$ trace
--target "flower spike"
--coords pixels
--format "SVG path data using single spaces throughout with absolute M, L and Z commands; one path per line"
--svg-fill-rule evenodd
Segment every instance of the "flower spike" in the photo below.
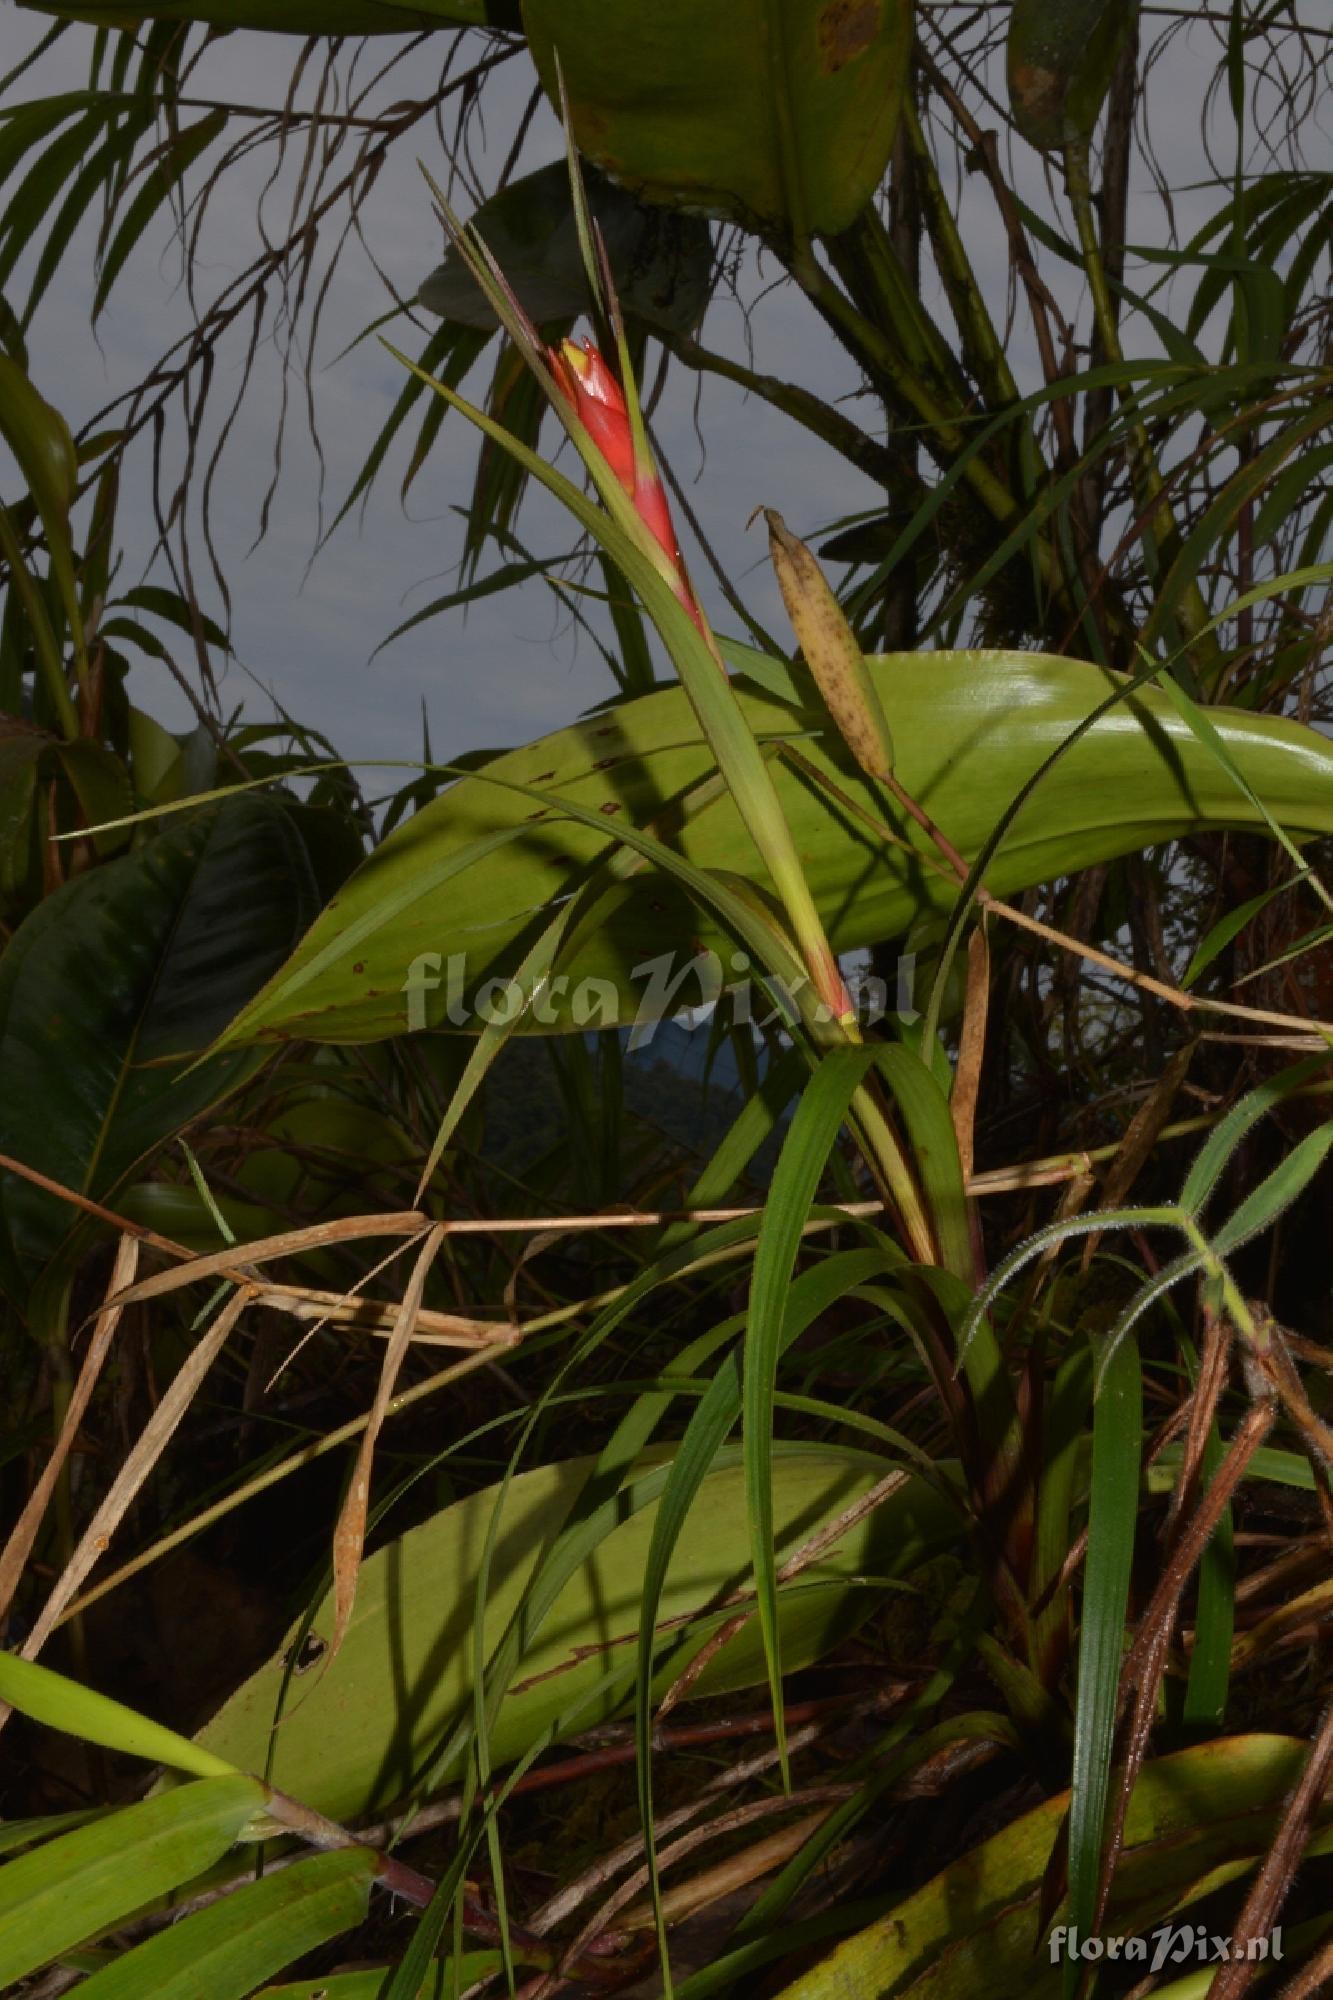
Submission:
M 550 368 L 561 390 L 672 567 L 673 589 L 702 632 L 701 614 L 685 569 L 661 478 L 644 441 L 642 448 L 636 438 L 631 405 L 620 383 L 590 339 L 580 345 L 567 339 L 559 352 L 548 353 Z

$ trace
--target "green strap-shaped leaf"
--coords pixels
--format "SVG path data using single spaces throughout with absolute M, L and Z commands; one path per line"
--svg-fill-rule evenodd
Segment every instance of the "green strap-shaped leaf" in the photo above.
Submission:
M 275 1986 L 266 1986 L 254 2000 L 383 2000 L 392 1966 L 385 1964 L 361 1971 L 318 1976 Z M 416 2000 L 446 2000 L 501 1969 L 500 1953 L 480 1950 L 437 1962 L 417 1992 Z
M 1304 1137 L 1269 1175 L 1253 1188 L 1212 1237 L 1212 1248 L 1218 1256 L 1226 1256 L 1263 1232 L 1302 1194 L 1333 1148 L 1333 1123 L 1326 1123 Z
M 260 1981 L 364 1920 L 377 1857 L 366 1848 L 347 1848 L 315 1856 L 268 1875 L 153 1936 L 125 1956 L 94 1974 L 83 1986 L 91 2000 L 195 2000 L 244 2000 Z
M 101 263 L 91 313 L 92 320 L 97 319 L 124 264 L 161 206 L 167 201 L 191 165 L 222 134 L 227 122 L 227 111 L 220 109 L 211 111 L 167 141 L 146 171 L 141 187 L 130 204 Z
M 1180 1208 L 1197 1219 L 1220 1179 L 1230 1157 L 1247 1133 L 1290 1095 L 1327 1072 L 1329 1057 L 1317 1054 L 1287 1068 L 1248 1092 L 1208 1135 L 1188 1173 L 1180 1194 Z
M 134 107 L 124 119 L 115 123 L 105 141 L 90 155 L 72 181 L 66 178 L 58 191 L 65 193 L 60 208 L 46 234 L 36 263 L 23 312 L 23 327 L 30 328 L 39 302 L 62 263 L 77 228 L 97 193 L 129 162 L 134 148 L 152 125 L 152 109 Z M 34 234 L 28 217 L 23 217 L 19 232 L 25 242 Z M 15 251 L 12 239 L 5 258 Z
M 256 1779 L 233 1775 L 204 1779 L 164 1793 L 97 1820 L 12 1861 L 0 1869 L 0 1983 L 8 1989 L 11 1983 L 205 1871 L 231 1847 L 264 1805 L 265 1787 Z M 138 1995 L 157 1991 L 147 1986 L 134 1989 Z
M 0 1700 L 30 1719 L 110 1749 L 202 1777 L 235 1775 L 236 1765 L 119 1702 L 17 1654 L 0 1650 Z
M 729 1354 L 697 1404 L 674 1457 L 658 1508 L 644 1569 L 640 1614 L 636 1692 L 636 1731 L 641 1819 L 645 1827 L 652 1826 L 651 1728 L 654 1656 L 658 1648 L 659 1605 L 675 1548 L 707 1477 L 742 1410 L 742 1378 L 737 1354 Z M 797 1274 L 785 1296 L 778 1354 L 800 1336 L 818 1315 L 856 1287 L 883 1274 L 886 1258 L 880 1249 L 860 1249 L 834 1255 Z M 934 1497 L 916 1480 L 910 1506 L 906 1493 L 900 1495 L 894 1518 L 902 1522 L 895 1563 L 905 1570 L 930 1539 L 927 1520 L 940 1530 L 950 1519 L 945 1503 L 934 1513 Z M 649 1842 L 650 1880 L 656 1882 L 656 1851 Z M 696 1365 L 693 1349 L 680 1362 Z
M 803 1230 L 829 1155 L 856 1092 L 875 1062 L 874 1048 L 856 1048 L 826 1053 L 802 1094 L 777 1164 L 765 1206 L 753 1267 L 744 1359 L 743 1399 L 746 1504 L 759 1613 L 780 1760 L 786 1773 L 786 1747 L 778 1614 L 772 1475 L 774 1390 L 788 1295 Z
M 1123 1339 L 1106 1363 L 1095 1404 L 1087 1550 L 1080 1624 L 1069 1820 L 1069 1919 L 1086 1937 L 1093 1933 L 1131 1568 L 1138 1509 L 1142 1422 L 1142 1388 L 1138 1350 L 1131 1340 Z

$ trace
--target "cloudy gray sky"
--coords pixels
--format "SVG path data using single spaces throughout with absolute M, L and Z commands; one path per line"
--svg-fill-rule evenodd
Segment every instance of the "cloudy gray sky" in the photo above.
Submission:
M 302 382 L 288 373 L 289 415 L 283 470 L 266 537 L 252 551 L 285 382 L 270 317 L 214 493 L 213 534 L 232 590 L 234 654 L 223 698 L 257 721 L 273 711 L 265 690 L 358 761 L 416 755 L 424 701 L 437 757 L 527 739 L 559 725 L 612 690 L 605 666 L 539 582 L 422 626 L 371 659 L 383 637 L 414 609 L 452 586 L 476 442 L 468 427 L 452 415 L 404 507 L 397 496 L 415 418 L 387 463 L 362 522 L 347 520 L 311 566 L 319 467 L 304 419 Z M 719 555 L 757 615 L 779 632 L 783 615 L 747 517 L 758 504 L 776 505 L 805 534 L 875 501 L 875 489 L 835 455 L 766 407 L 711 379 L 701 386 L 676 367 L 657 415 L 657 430 Z M 365 245 L 349 239 L 327 299 L 314 376 L 327 519 L 345 495 L 401 386 L 401 369 L 373 337 L 334 359 L 390 303 L 373 263 L 408 297 L 441 255 L 440 237 L 415 160 L 445 172 L 437 136 L 423 125 L 392 156 L 360 213 Z M 93 336 L 87 321 L 94 272 L 92 230 L 81 230 L 41 309 L 30 346 L 33 379 L 75 426 L 130 386 L 192 320 L 178 249 L 163 215 L 128 265 Z M 1176 222 L 1183 236 L 1217 204 L 1217 191 L 1190 189 L 1210 174 L 1201 141 L 1203 86 L 1216 58 L 1212 32 L 1198 25 L 1179 37 L 1153 83 L 1157 151 L 1178 192 Z M 748 270 L 744 284 L 758 365 L 838 399 L 855 391 L 852 370 L 794 289 L 767 290 L 773 271 Z M 273 168 L 271 152 L 256 153 L 221 180 L 208 205 L 197 260 L 198 297 L 206 300 L 257 255 L 257 202 Z M 189 82 L 191 96 L 277 107 L 300 44 L 288 38 L 238 32 L 211 45 Z M 494 180 L 531 89 L 532 67 L 523 53 L 489 80 L 471 151 L 482 183 Z M 153 542 L 146 449 L 133 464 L 121 510 L 122 584 L 137 580 Z M 979 268 L 1003 311 L 1005 250 L 988 198 L 969 182 L 960 209 Z M 73 27 L 10 97 L 84 84 L 93 30 Z M 519 527 L 533 551 L 552 554 L 574 539 L 555 505 L 538 494 L 526 502 Z M 44 32 L 46 22 L 7 3 L 0 10 L 0 68 L 9 69 Z M 375 106 L 423 93 L 445 37 L 441 38 L 384 81 Z M 163 669 L 136 675 L 135 698 L 176 727 L 189 713 Z M 710 309 L 704 336 L 712 347 L 743 354 L 745 329 L 738 305 L 724 298 Z M 245 342 L 236 332 L 222 343 L 213 393 L 215 419 L 227 408 L 241 379 Z M 289 214 L 297 148 L 263 198 L 263 224 L 276 235 Z M 544 106 L 532 123 L 519 170 L 557 155 L 558 129 Z M 1147 194 L 1135 207 L 1131 236 L 1160 239 L 1164 218 Z M 691 550 L 701 591 L 724 631 L 737 627 Z M 1032 155 L 1019 163 L 1026 195 L 1044 203 L 1042 172 Z M 206 606 L 217 607 L 196 533 L 197 572 Z M 493 349 L 465 387 L 479 397 L 490 372 Z M 308 105 L 318 80 L 312 67 L 295 100 Z M 851 414 L 873 427 L 871 406 L 851 403 Z M 422 336 L 406 327 L 397 336 L 414 352 Z M 394 44 L 381 37 L 370 53 L 383 62 Z M 1046 276 L 1064 289 L 1068 277 L 1054 264 Z

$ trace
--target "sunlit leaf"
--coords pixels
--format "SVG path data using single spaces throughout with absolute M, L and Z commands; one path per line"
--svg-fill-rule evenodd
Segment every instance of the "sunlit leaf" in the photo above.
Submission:
M 210 1867 L 238 1840 L 263 1809 L 265 1787 L 253 1777 L 214 1776 L 163 1793 L 52 1840 L 0 1868 L 0 1979 L 7 1985 Z
M 158 2000 L 245 2000 L 259 1982 L 337 1935 L 355 1929 L 365 1918 L 377 1857 L 366 1848 L 347 1848 L 310 1857 L 249 1884 L 161 1931 L 95 1974 L 84 1985 L 90 2000 L 137 2000 L 150 1993 Z
M 483 1489 L 373 1554 L 362 1567 L 354 1615 L 341 1653 L 319 1678 L 320 1653 L 331 1635 L 332 1598 L 317 1608 L 281 1727 L 269 1738 L 285 1676 L 284 1656 L 302 1628 L 294 1628 L 279 1655 L 248 1680 L 199 1734 L 200 1746 L 244 1768 L 262 1768 L 272 1745 L 272 1782 L 333 1816 L 346 1818 L 405 1792 L 429 1753 L 471 1709 L 474 1584 L 496 1498 Z M 626 1705 L 632 1693 L 641 1586 L 666 1466 L 645 1473 L 637 1511 L 623 1497 L 535 1630 L 490 1729 L 490 1757 L 497 1767 L 511 1761 L 613 1669 L 623 1669 L 618 1684 L 585 1709 L 580 1729 Z M 792 1666 L 815 1657 L 871 1603 L 849 1579 L 864 1571 L 889 1574 L 904 1549 L 922 1550 L 921 1534 L 954 1532 L 952 1513 L 914 1481 L 822 1555 L 819 1568 L 783 1601 L 783 1654 Z M 695 1612 L 750 1582 L 743 1474 L 734 1449 L 707 1478 L 676 1547 L 660 1606 L 660 1623 Z M 535 1468 L 512 1479 L 503 1506 L 484 1622 L 488 1651 L 523 1604 L 544 1551 L 585 1487 L 590 1460 Z M 843 1449 L 778 1446 L 773 1480 L 778 1543 L 800 1539 L 872 1486 L 887 1468 L 883 1461 Z M 714 1693 L 763 1681 L 763 1651 L 757 1630 L 748 1630 L 724 1649 L 699 1685 Z M 666 1650 L 658 1685 L 677 1674 L 719 1619 L 715 1612 Z
M 479 987 L 517 962 L 524 942 L 579 885 L 624 823 L 642 826 L 705 779 L 714 765 L 682 690 L 642 696 L 497 760 L 487 771 L 510 786 L 535 788 L 537 801 L 476 776 L 463 779 L 389 837 L 332 902 L 279 975 L 233 1025 L 231 1039 L 304 1037 L 369 1042 L 404 1030 L 408 987 L 416 976 L 429 1024 L 470 1028 Z M 1116 682 L 1089 664 L 1024 654 L 938 653 L 871 662 L 896 743 L 898 776 L 966 857 L 976 853 L 1015 794 Z M 1263 819 L 1161 693 L 1143 690 L 1105 715 L 1055 764 L 1020 811 L 987 873 L 988 887 L 1003 895 L 1114 856 L 1210 827 L 1252 826 Z M 797 741 L 802 757 L 877 821 L 889 820 L 905 844 L 885 843 L 779 758 L 773 781 L 831 943 L 840 951 L 902 935 L 920 918 L 952 908 L 957 887 L 917 830 L 856 771 L 821 711 L 793 708 L 738 684 L 740 715 L 761 741 Z M 526 1016 L 519 1032 L 567 1030 L 581 980 L 604 980 L 617 1019 L 647 1022 L 700 999 L 695 956 L 710 950 L 728 978 L 734 942 L 707 911 L 655 872 L 627 883 L 599 931 L 559 966 L 569 983 L 551 998 L 547 1022 Z M 1333 830 L 1333 750 L 1323 736 L 1287 721 L 1213 708 L 1210 719 L 1266 810 L 1294 836 Z M 772 894 L 733 802 L 723 797 L 674 836 L 694 868 L 743 875 Z M 607 822 L 607 836 L 559 817 L 561 795 Z

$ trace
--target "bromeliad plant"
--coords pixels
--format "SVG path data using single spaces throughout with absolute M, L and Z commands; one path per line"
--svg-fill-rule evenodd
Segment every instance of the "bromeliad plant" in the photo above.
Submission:
M 436 199 L 451 237 L 552 402 L 606 509 L 602 517 L 555 471 L 534 462 L 531 469 L 592 530 L 641 596 L 669 650 L 724 785 L 776 889 L 781 917 L 732 892 L 725 876 L 693 885 L 797 1002 L 799 1034 L 829 1097 L 815 1130 L 828 1129 L 800 1170 L 809 1184 L 785 1228 L 762 1236 L 748 1323 L 746 1385 L 747 1493 L 759 1606 L 780 1748 L 783 1742 L 771 1475 L 771 1419 L 783 1305 L 799 1245 L 800 1222 L 834 1133 L 848 1116 L 908 1261 L 941 1274 L 957 1307 L 975 1270 L 958 1159 L 943 1095 L 924 1063 L 904 1051 L 863 1049 L 854 1009 L 828 940 L 763 753 L 745 717 L 683 563 L 666 498 L 651 455 L 608 259 L 584 200 L 576 155 L 569 164 L 596 326 L 609 334 L 617 364 L 614 373 L 593 340 L 549 354 L 480 238 L 463 228 L 437 188 Z M 1030 1506 L 1019 1489 L 1021 1449 L 997 1349 L 984 1330 L 961 1356 L 966 1386 L 954 1385 L 949 1306 L 921 1315 L 940 1399 L 951 1409 L 978 1520 L 985 1518 L 989 1565 L 997 1597 L 1013 1600 L 1012 1562 L 1030 1534 Z M 846 620 L 808 553 L 772 515 L 771 532 L 785 596 L 832 714 L 868 768 L 888 779 L 893 761 L 888 727 Z M 439 392 L 498 442 L 516 448 L 485 414 L 437 383 Z M 648 1645 L 656 1619 L 650 1596 L 642 1625 Z
M 923 1045 L 863 1046 L 763 750 L 746 718 L 687 573 L 649 446 L 607 260 L 570 160 L 597 326 L 616 366 L 593 340 L 548 351 L 481 241 L 439 203 L 455 245 L 551 402 L 603 502 L 600 510 L 445 384 L 431 385 L 569 505 L 636 588 L 668 647 L 726 794 L 759 853 L 779 906 L 771 912 L 719 870 L 689 869 L 643 830 L 622 830 L 631 852 L 674 873 L 777 980 L 799 967 L 795 990 L 807 996 L 791 1029 L 811 1065 L 755 1246 L 742 1361 L 714 1379 L 674 1454 L 649 1546 L 638 1614 L 637 1739 L 649 1872 L 668 1988 L 670 1971 L 652 1828 L 651 1742 L 662 1587 L 683 1525 L 738 1415 L 742 1419 L 751 1556 L 780 1763 L 786 1772 L 778 1586 L 773 1510 L 773 1425 L 779 1357 L 801 1328 L 788 1303 L 800 1245 L 837 1130 L 848 1121 L 882 1194 L 888 1233 L 865 1222 L 866 1253 L 848 1253 L 862 1287 L 875 1287 L 919 1347 L 963 1474 L 953 1498 L 977 1554 L 983 1594 L 999 1614 L 1000 1632 L 979 1644 L 1020 1732 L 1037 1738 L 1053 1726 L 1072 1633 L 1068 1574 L 1077 1422 L 1095 1398 L 1091 1532 L 1073 1728 L 1075 1763 L 1067 1829 L 1069 1914 L 1085 1936 L 1103 1922 L 1169 1634 L 1190 1572 L 1269 1425 L 1250 1428 L 1184 1535 L 1166 1596 L 1150 1605 L 1141 1628 L 1134 1728 L 1111 1805 L 1110 1771 L 1138 1483 L 1141 1400 L 1137 1362 L 1124 1343 L 1136 1316 L 1193 1268 L 1204 1268 L 1256 1353 L 1260 1342 L 1223 1258 L 1295 1200 L 1328 1152 L 1326 1126 L 1209 1241 L 1191 1218 L 1255 1107 L 1247 1106 L 1200 1162 L 1178 1210 L 1142 1210 L 1056 1225 L 1023 1254 L 1030 1260 L 1083 1231 L 1181 1222 L 1197 1247 L 1144 1293 L 1087 1367 L 1076 1353 L 1049 1405 L 1041 1375 L 1025 1365 L 1017 1400 L 985 1313 L 1017 1259 L 969 1305 L 980 1269 L 958 1140 L 968 1135 L 969 1041 L 987 981 L 984 933 L 976 933 L 953 1115 Z M 820 699 L 860 770 L 935 847 L 937 868 L 992 909 L 1006 910 L 979 882 L 986 852 L 970 867 L 895 775 L 893 740 L 878 685 L 812 556 L 770 510 L 770 545 L 787 607 Z M 489 1780 L 492 1736 L 508 1685 L 542 1615 L 530 1600 L 478 1676 L 473 1745 L 479 1782 Z M 621 1425 L 588 1482 L 593 1493 L 627 1470 L 650 1432 L 632 1419 Z M 879 1933 L 849 1950 L 867 1993 L 888 1974 Z M 567 795 L 523 789 L 542 800 L 541 818 L 595 819 Z M 403 1970 L 418 1974 L 444 1920 L 440 1898 Z M 851 1821 L 840 1814 L 808 1842 L 805 1869 Z M 567 1528 L 547 1558 L 557 1578 L 582 1540 Z M 552 962 L 538 952 L 524 961 L 532 1003 Z M 1054 1854 L 1044 1896 L 1052 1908 L 1065 1888 Z M 764 1898 L 769 1922 L 784 1910 L 791 1888 Z M 455 1730 L 442 1756 L 451 1764 L 468 1742 Z M 1036 1477 L 1045 1430 L 1054 1455 Z M 1211 1407 L 1193 1413 L 1195 1435 L 1210 1422 Z
M 0 1558 L 0 1605 L 13 1593 L 117 1332 L 199 1299 L 168 1386 L 21 1641 L 30 1655 L 182 1540 L 347 1444 L 354 1449 L 325 1577 L 278 1653 L 184 1746 L 43 1670 L 0 1659 L 0 1699 L 123 1754 L 156 1756 L 197 1780 L 79 1828 L 49 1816 L 6 1832 L 26 1852 L 0 1872 L 4 1979 L 60 1957 L 102 1993 L 239 1994 L 358 1923 L 376 1882 L 424 1910 L 398 1965 L 313 1983 L 400 2000 L 498 1974 L 530 1996 L 640 1978 L 656 1946 L 671 1991 L 670 1925 L 771 1877 L 686 1992 L 737 1991 L 783 1960 L 799 1994 L 1069 1994 L 1083 1975 L 1040 1940 L 1149 1929 L 1246 1878 L 1233 1935 L 1264 1938 L 1300 1855 L 1323 1856 L 1333 1732 L 1227 1735 L 1234 1678 L 1290 1655 L 1327 1611 L 1328 1426 L 1299 1369 L 1316 1356 L 1252 1298 L 1246 1247 L 1284 1222 L 1328 1158 L 1326 1024 L 1196 990 L 1254 903 L 1223 918 L 1181 986 L 1092 945 L 1085 913 L 1046 922 L 1025 892 L 1170 838 L 1273 832 L 1294 874 L 1260 892 L 1326 897 L 1305 843 L 1333 830 L 1333 756 L 1315 731 L 1196 699 L 1249 688 L 1248 640 L 1222 655 L 1216 633 L 1319 582 L 1318 559 L 1205 605 L 1202 559 L 1290 458 L 1325 422 L 1318 372 L 1281 377 L 1276 437 L 1245 421 L 1241 469 L 1183 534 L 1159 431 L 1188 394 L 1171 370 L 1142 382 L 1116 343 L 1116 296 L 1087 196 L 1088 144 L 1124 11 L 1079 3 L 1049 42 L 1014 8 L 1011 88 L 1020 127 L 1064 162 L 1097 311 L 1106 435 L 1079 453 L 1059 379 L 1020 399 L 958 244 L 909 95 L 904 10 L 812 5 L 729 12 L 718 34 L 813 28 L 823 67 L 791 118 L 721 135 L 711 196 L 762 231 L 941 471 L 842 601 L 773 509 L 769 546 L 803 661 L 743 649 L 714 635 L 686 569 L 644 419 L 608 249 L 570 162 L 594 336 L 543 336 L 478 234 L 441 207 L 459 259 L 578 454 L 594 499 L 422 365 L 413 377 L 564 503 L 652 617 L 681 681 L 467 774 L 385 840 L 253 1000 L 232 992 L 206 1062 L 186 1062 L 155 1007 L 209 968 L 168 898 L 126 1004 L 97 1138 L 136 1108 L 145 1149 L 173 1127 L 135 1037 L 180 1060 L 175 1110 L 198 1114 L 207 1080 L 289 1044 L 241 1136 L 192 1131 L 188 1186 L 154 1181 L 123 1197 L 125 1236 L 42 1483 Z M 571 971 L 620 994 L 647 938 L 739 949 L 788 1011 L 730 1131 L 675 1206 L 646 1183 L 622 1206 L 614 1039 L 564 1038 L 562 1154 L 583 1151 L 596 1214 L 552 1215 L 535 1192 L 484 1177 L 462 1143 L 488 1074 L 512 1037 L 585 1025 L 560 1000 Z M 1018 934 L 1113 975 L 1185 1021 L 1312 1044 L 1310 1060 L 1225 1105 L 1210 1092 L 1179 1116 L 1193 1049 L 1172 1060 L 1113 1145 L 977 1173 L 973 1137 L 996 1034 L 997 938 Z M 90 1586 L 92 1572 L 249 1311 L 304 1319 L 312 1339 L 383 1343 L 371 1404 L 320 1437 L 271 1451 L 208 1507 Z M 1136 668 L 1132 681 L 1052 654 L 863 655 L 893 607 L 894 573 L 943 515 L 993 521 L 976 592 L 1029 562 L 1031 591 L 1015 611 Z M 645 1836 L 516 1915 L 507 1818 L 550 1783 L 582 1786 L 633 1763 Z M 757 1834 L 684 1883 L 673 1871 L 715 1827 L 709 1785 L 657 1811 L 666 1753 L 728 1738 L 733 1714 L 676 1725 L 678 1705 L 754 1687 L 768 1744 L 724 1776 L 765 1786 L 721 1831 Z M 520 1001 L 456 1057 L 443 1036 L 401 1034 L 403 959 L 457 937 Z M 899 107 L 970 373 L 931 326 L 869 200 Z M 637 8 L 529 0 L 523 15 L 544 68 L 561 21 L 579 46 L 574 127 L 597 101 L 660 193 L 674 169 L 650 123 L 617 109 L 596 33 L 640 29 Z M 838 954 L 898 936 L 924 915 L 943 931 L 924 1015 L 864 1038 Z M 1254 1574 L 1266 1617 L 1237 1631 L 1232 1506 L 1274 1481 L 1323 1510 L 1294 1553 L 1303 1589 Z M 907 1895 L 869 1830 L 940 1786 L 999 1830 Z M 52 1062 L 30 1032 L 50 930 L 27 920 L 0 970 L 0 1048 L 25 1054 L 24 1131 L 35 1131 Z M 467 1406 L 386 1496 L 380 1438 L 389 1417 L 534 1366 L 550 1371 L 497 1415 Z M 504 1474 L 365 1556 L 385 1507 L 500 1436 Z M 1118 449 L 1145 556 L 1127 599 L 1096 568 L 1094 487 Z M 525 1307 L 531 1264 L 565 1241 L 648 1244 L 629 1280 L 571 1256 L 565 1291 Z M 106 1232 L 139 1151 L 82 1143 L 105 1181 L 63 1170 L 84 1226 Z M 259 1836 L 282 1864 L 213 1905 L 203 1871 Z M 1235 1171 L 1272 1116 L 1310 1124 L 1272 1171 Z M 1206 1133 L 1176 1201 L 1162 1199 L 1158 1143 Z M 438 1820 L 448 1831 L 437 1867 L 409 1871 L 384 1851 Z M 1025 1240 L 987 1276 L 980 1201 L 1014 1204 L 994 1237 Z M 1209 395 L 1268 394 L 1276 366 L 1255 352 Z M 617 1416 L 576 1459 L 563 1433 L 607 1397 Z M 414 1257 L 400 1300 L 382 1298 L 380 1239 Z M 1328 1942 L 1317 1910 L 1293 1937 L 1314 1987 Z M 181 844 L 151 821 L 136 832 L 155 880 Z M 780 1138 L 762 1212 L 735 1183 Z M 820 1783 L 804 1784 L 799 1754 L 824 1731 L 837 1745 Z M 445 1367 L 410 1376 L 418 1341 L 462 1349 Z M 1034 1188 L 1062 1188 L 1058 1220 L 1032 1233 Z M 1265 204 L 1236 188 L 1234 253 Z M 183 1923 L 141 1906 L 148 1890 L 187 1899 Z M 1049 408 L 1057 453 L 1044 484 L 1036 428 Z M 809 1699 L 788 1705 L 791 1674 L 824 1661 Z M 378 1214 L 347 1205 L 373 1160 Z M 224 901 L 248 932 L 252 870 Z M 554 1767 L 536 1761 L 557 1742 L 598 1731 Z M 948 961 L 966 946 L 964 992 L 950 1005 Z M 861 450 L 808 395 L 804 418 Z M 1161 1501 L 1159 1551 L 1139 1523 Z M 965 595 L 951 575 L 937 629 Z M 49 1174 L 40 1214 L 65 1216 Z M 165 1268 L 139 1276 L 135 1240 Z M 1225 1394 L 1234 1349 L 1245 1401 Z

